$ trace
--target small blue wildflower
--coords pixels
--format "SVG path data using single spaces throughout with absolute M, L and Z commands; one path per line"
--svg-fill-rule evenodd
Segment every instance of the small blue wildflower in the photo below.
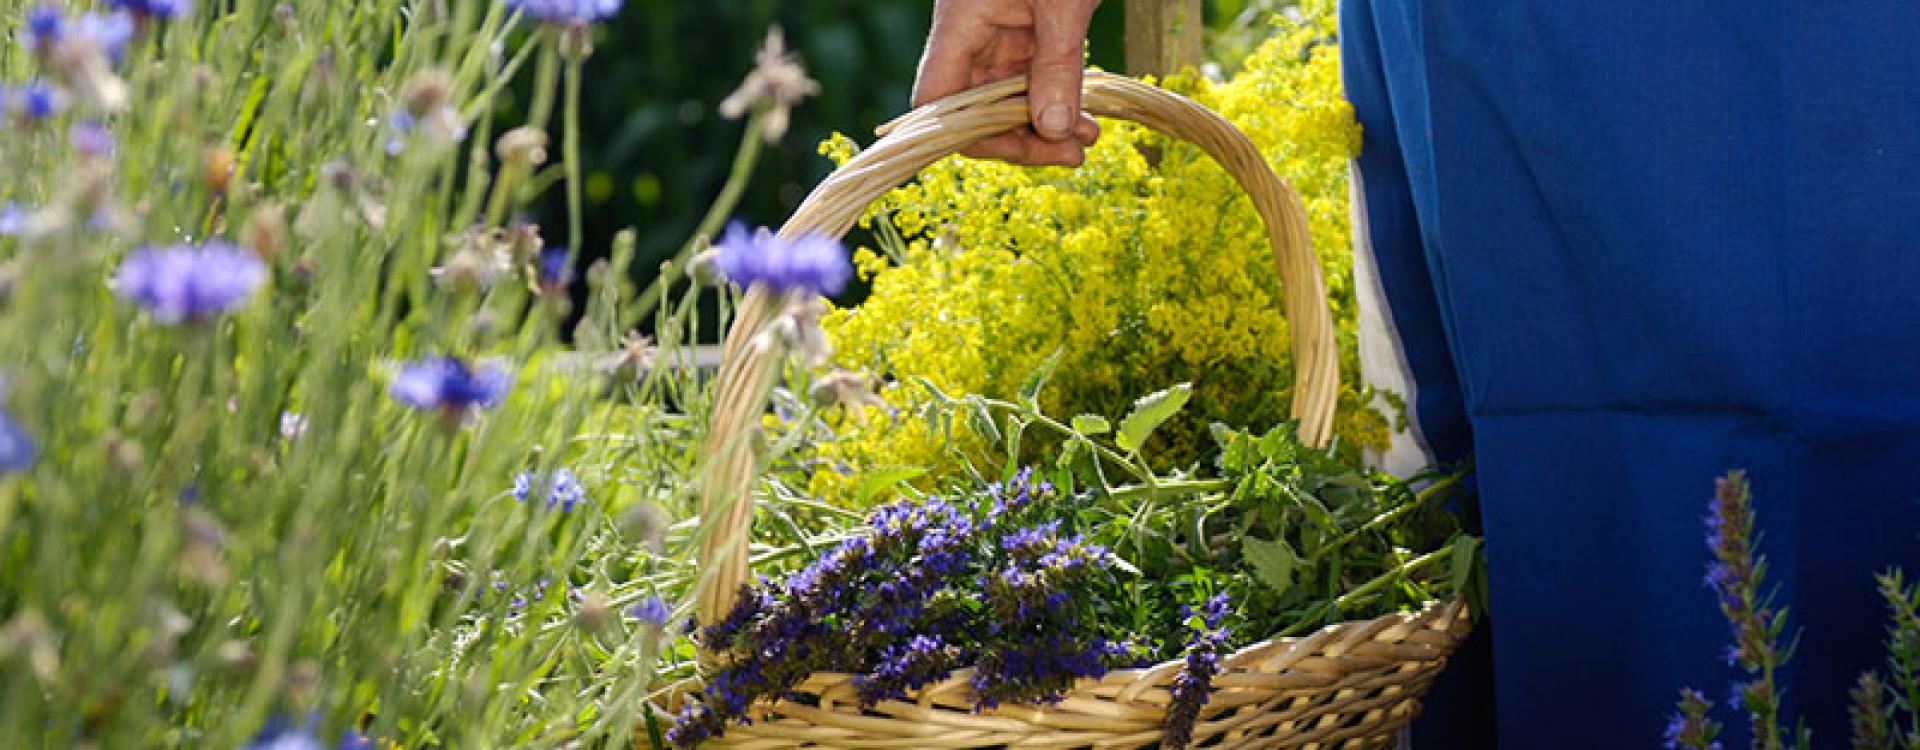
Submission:
M 511 492 L 516 499 L 524 503 L 537 488 L 545 487 L 547 495 L 546 507 L 551 508 L 559 507 L 563 512 L 572 510 L 576 505 L 590 500 L 585 489 L 570 470 L 562 467 L 555 469 L 548 477 L 543 477 L 532 471 L 525 471 L 516 476 Z
M 744 289 L 760 283 L 778 292 L 802 291 L 829 296 L 837 295 L 844 290 L 852 275 L 852 270 L 846 249 L 837 239 L 817 234 L 810 234 L 791 239 L 778 237 L 764 228 L 749 231 L 743 223 L 732 223 L 715 249 L 715 267 L 725 277 Z
M 23 471 L 31 465 L 37 456 L 37 447 L 35 442 L 16 422 L 0 413 L 0 475 Z
M 117 145 L 112 135 L 103 123 L 93 120 L 84 120 L 74 124 L 69 132 L 69 141 L 77 152 L 92 159 L 104 158 L 111 155 Z
M 573 276 L 569 251 L 563 247 L 547 247 L 542 250 L 539 256 L 536 284 L 541 293 L 550 296 L 564 293 L 573 280 Z
M 202 245 L 184 244 L 166 248 L 143 247 L 130 254 L 117 271 L 113 287 L 118 295 L 143 307 L 159 322 L 170 325 L 205 319 L 237 308 L 263 284 L 267 277 L 267 267 L 256 254 L 224 242 L 210 241 Z
M 26 230 L 29 220 L 29 213 L 13 202 L 10 201 L 0 205 L 0 236 L 18 236 Z
M 622 6 L 622 0 L 505 0 L 506 7 L 511 11 L 519 11 L 529 18 L 546 23 L 578 25 L 586 25 L 607 20 L 618 14 Z
M 172 19 L 192 12 L 193 6 L 191 0 L 109 0 L 110 7 L 131 13 L 137 17 L 159 19 Z
M 376 745 L 373 739 L 353 730 L 349 730 L 343 734 L 337 750 L 376 750 Z
M 30 10 L 18 38 L 18 43 L 37 54 L 47 54 L 53 44 L 57 43 L 65 34 L 65 17 L 61 7 L 52 3 L 41 3 Z
M 628 615 L 644 624 L 664 628 L 670 619 L 672 614 L 671 609 L 664 600 L 657 596 L 650 596 L 627 610 Z
M 10 92 L 6 102 L 0 102 L 6 111 L 28 122 L 39 122 L 50 118 L 65 110 L 67 102 L 65 95 L 57 88 L 45 81 L 36 79 Z
M 284 717 L 272 718 L 257 736 L 249 743 L 242 750 L 326 750 L 325 746 L 313 732 L 312 726 L 315 722 L 310 718 L 305 728 L 297 728 Z
M 494 407 L 503 400 L 511 385 L 511 377 L 505 369 L 497 366 L 485 365 L 476 368 L 455 357 L 436 357 L 409 364 L 402 368 L 390 386 L 390 394 L 403 403 L 421 410 L 438 410 L 450 415 L 461 415 L 473 409 Z
M 96 49 L 115 65 L 125 62 L 127 48 L 137 31 L 134 17 L 122 12 L 109 14 L 87 13 L 76 17 L 74 25 L 75 37 Z

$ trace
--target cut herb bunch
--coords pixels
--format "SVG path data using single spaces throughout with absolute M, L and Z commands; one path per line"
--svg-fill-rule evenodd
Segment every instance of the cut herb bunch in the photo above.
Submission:
M 1404 482 L 1362 472 L 1337 458 L 1338 451 L 1308 448 L 1284 425 L 1260 436 L 1216 427 L 1222 451 L 1214 478 L 1150 478 L 1152 483 L 1107 489 L 1094 460 L 1130 462 L 1153 426 L 1133 417 L 1128 453 L 1101 446 L 1069 426 L 1014 415 L 1007 424 L 1011 440 L 1028 424 L 1059 425 L 1081 449 L 1062 452 L 1043 480 L 1028 466 L 1006 480 L 884 506 L 871 516 L 866 531 L 786 579 L 745 586 L 729 617 L 700 631 L 701 646 L 723 655 L 696 702 L 688 703 L 667 739 L 688 748 L 787 700 L 811 701 L 793 690 L 813 672 L 850 672 L 864 707 L 899 699 L 964 669 L 976 709 L 1057 701 L 1081 678 L 1098 678 L 1110 669 L 1184 660 L 1165 727 L 1166 747 L 1185 747 L 1224 655 L 1241 646 L 1341 619 L 1396 612 L 1473 589 L 1478 538 L 1465 534 L 1447 505 L 1461 482 L 1458 475 L 1437 477 L 1417 491 Z M 1145 414 L 1170 414 L 1179 404 L 1143 404 Z

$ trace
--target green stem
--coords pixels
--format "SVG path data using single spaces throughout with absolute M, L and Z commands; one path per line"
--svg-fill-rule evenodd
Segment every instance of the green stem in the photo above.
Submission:
M 532 43 L 541 45 L 540 56 L 537 64 L 533 100 L 528 112 L 527 125 L 544 130 L 551 116 L 560 69 L 560 62 L 556 39 L 549 35 L 544 35 Z
M 757 109 L 746 126 L 727 181 L 689 240 L 661 270 L 657 281 L 640 295 L 632 309 L 643 310 L 651 309 L 670 286 L 682 276 L 694 253 L 715 235 L 735 209 L 748 183 L 763 146 L 764 115 Z
M 1280 634 L 1284 637 L 1297 635 L 1319 622 L 1324 614 L 1330 610 L 1343 610 L 1363 597 L 1370 596 L 1390 583 L 1403 578 L 1410 572 L 1449 558 L 1453 548 L 1452 545 L 1409 560 L 1356 587 L 1330 602 L 1323 602 L 1313 607 Z
M 563 157 L 566 176 L 566 195 L 569 227 L 569 242 L 568 251 L 571 257 L 578 257 L 583 239 L 580 167 L 579 159 L 580 143 L 580 117 L 581 73 L 586 52 L 582 51 L 568 56 L 565 83 Z

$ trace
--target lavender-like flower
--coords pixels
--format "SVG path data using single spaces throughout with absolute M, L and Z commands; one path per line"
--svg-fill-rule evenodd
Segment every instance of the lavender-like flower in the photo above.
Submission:
M 183 244 L 165 248 L 143 247 L 130 254 L 118 269 L 113 287 L 119 296 L 143 307 L 159 322 L 167 324 L 201 321 L 240 307 L 267 279 L 267 269 L 263 261 L 253 253 L 221 241 L 210 241 L 202 245 Z
M 838 295 L 852 277 L 852 270 L 847 251 L 837 239 L 816 234 L 789 239 L 776 236 L 765 228 L 749 231 L 743 223 L 732 223 L 715 249 L 714 266 L 724 277 L 743 288 L 764 285 L 777 292 L 800 291 L 829 296 Z
M 504 368 L 487 363 L 475 368 L 459 358 L 437 357 L 423 360 L 404 366 L 392 382 L 389 393 L 396 399 L 419 410 L 437 411 L 452 418 L 462 417 L 475 410 L 494 407 L 503 401 L 511 385 L 511 377 Z
M 1167 750 L 1183 750 L 1192 742 L 1192 732 L 1201 708 L 1209 701 L 1213 677 L 1220 672 L 1220 655 L 1228 646 L 1229 633 L 1223 626 L 1229 604 L 1227 594 L 1219 594 L 1208 600 L 1203 607 L 1200 625 L 1189 638 L 1182 670 L 1174 679 L 1173 700 L 1166 717 L 1163 747 Z M 1189 611 L 1187 620 L 1193 619 Z
M 1766 750 L 1782 748 L 1782 737 L 1778 724 L 1779 696 L 1773 675 L 1784 659 L 1778 641 L 1784 621 L 1768 603 L 1771 598 L 1763 594 L 1765 558 L 1756 551 L 1753 538 L 1754 519 L 1749 488 L 1743 472 L 1735 471 L 1718 480 L 1706 522 L 1708 532 L 1706 541 L 1716 560 L 1709 565 L 1704 582 L 1719 595 L 1721 609 L 1732 630 L 1734 648 L 1729 653 L 1730 659 L 1755 678 L 1734 688 L 1730 700 L 1747 713 L 1757 747 Z
M 864 705 L 904 698 L 913 691 L 948 678 L 960 664 L 977 665 L 970 683 L 977 706 L 986 709 L 1008 702 L 1042 703 L 1060 699 L 1076 680 L 1102 676 L 1110 666 L 1138 662 L 1133 646 L 1108 640 L 1096 624 L 1101 582 L 1111 568 L 1110 553 L 1048 518 L 1006 512 L 1005 487 L 962 505 L 940 498 L 884 506 L 869 515 L 866 534 L 847 540 L 783 582 L 744 586 L 736 605 L 724 619 L 701 630 L 697 638 L 705 648 L 748 655 L 708 674 L 706 688 L 683 711 L 667 739 L 685 748 L 723 732 L 730 721 L 745 721 L 755 701 L 777 700 L 811 672 L 827 669 L 855 673 L 855 689 Z M 1057 515 L 1056 504 L 1032 501 L 1053 491 L 1030 485 L 1030 474 L 1021 475 L 1021 507 Z
M 618 14 L 622 6 L 622 0 L 505 0 L 506 7 L 512 11 L 518 11 L 528 18 L 547 23 L 565 25 L 588 25 L 610 19 Z
M 547 508 L 559 508 L 563 512 L 571 511 L 576 505 L 591 501 L 585 489 L 570 470 L 562 467 L 545 476 L 532 471 L 525 471 L 516 476 L 511 493 L 517 500 L 524 502 L 538 490 L 545 489 Z
M 1707 717 L 1713 705 L 1705 696 L 1691 689 L 1683 689 L 1681 699 L 1663 734 L 1663 747 L 1669 750 L 1721 750 L 1722 744 L 1715 739 L 1722 727 Z

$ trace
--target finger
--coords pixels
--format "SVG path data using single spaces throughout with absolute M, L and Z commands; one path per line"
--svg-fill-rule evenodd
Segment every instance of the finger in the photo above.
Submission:
M 1075 117 L 1081 110 L 1081 90 L 1085 41 L 1090 18 L 1095 0 L 1043 0 L 1035 5 L 1035 50 L 1030 75 L 1030 116 L 1038 134 L 1049 141 L 1065 141 L 1071 138 Z
M 1077 167 L 1084 161 L 1084 150 L 1074 140 L 1050 141 L 1041 138 L 1028 127 L 1023 127 L 1017 130 L 985 139 L 962 151 L 963 155 L 978 158 L 993 159 L 1026 166 L 1054 166 Z
M 992 43 L 993 29 L 980 14 L 978 4 L 964 0 L 940 0 L 936 6 L 933 23 L 917 73 L 912 102 L 916 106 L 965 90 L 969 86 L 973 58 Z
M 999 160 L 1018 164 L 1023 163 L 1027 150 L 1026 144 L 1014 133 L 1011 132 L 983 139 L 964 149 L 960 153 L 971 158 Z
M 1097 142 L 1101 134 L 1100 124 L 1090 115 L 1082 113 L 1075 122 L 1073 130 L 1073 137 L 1083 148 L 1091 146 Z

